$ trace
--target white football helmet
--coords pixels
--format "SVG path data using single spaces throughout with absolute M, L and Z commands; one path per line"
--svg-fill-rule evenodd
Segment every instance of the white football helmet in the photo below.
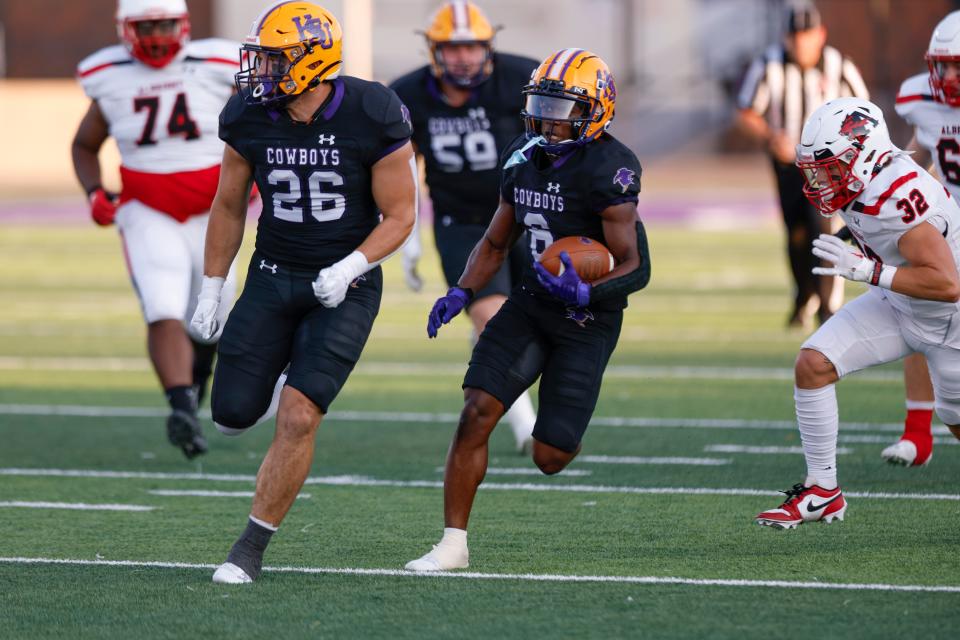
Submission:
M 960 106 L 960 73 L 951 73 L 949 78 L 944 64 L 949 62 L 960 63 L 960 11 L 954 11 L 941 20 L 934 31 L 925 57 L 929 70 L 929 81 L 932 92 L 936 100 L 955 107 Z
M 116 19 L 118 35 L 132 56 L 151 67 L 160 68 L 167 65 L 189 40 L 190 29 L 189 16 L 185 0 L 118 0 Z M 172 21 L 171 25 L 155 26 L 151 29 L 138 28 L 137 23 L 147 22 Z
M 873 177 L 897 149 L 892 143 L 880 108 L 868 100 L 857 98 L 839 98 L 825 103 L 814 112 L 805 123 L 797 149 L 797 164 L 805 178 L 804 195 L 828 218 L 855 199 L 866 187 Z

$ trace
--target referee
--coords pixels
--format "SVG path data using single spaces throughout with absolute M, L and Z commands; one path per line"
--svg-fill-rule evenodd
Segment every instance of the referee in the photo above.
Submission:
M 771 158 L 776 178 L 782 212 L 787 231 L 787 250 L 795 285 L 794 307 L 788 321 L 788 326 L 810 329 L 815 309 L 821 325 L 842 305 L 843 291 L 839 278 L 812 275 L 811 271 L 818 263 L 811 253 L 812 241 L 821 233 L 831 233 L 831 220 L 823 217 L 804 196 L 802 175 L 795 165 L 795 149 L 806 118 L 824 102 L 838 97 L 853 96 L 868 99 L 868 91 L 855 64 L 834 48 L 825 45 L 827 33 L 817 9 L 809 1 L 790 4 L 786 13 L 786 31 L 782 43 L 774 44 L 760 57 L 753 61 L 744 79 L 738 98 L 740 125 L 752 136 L 764 143 Z

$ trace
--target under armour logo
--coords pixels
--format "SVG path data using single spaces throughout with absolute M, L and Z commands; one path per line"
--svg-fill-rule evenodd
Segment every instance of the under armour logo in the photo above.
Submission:
M 552 193 L 559 193 L 560 189 L 560 185 L 559 183 L 555 183 L 549 182 L 546 191 Z
M 258 266 L 262 270 L 270 270 L 272 274 L 276 275 L 278 266 L 275 264 L 271 265 L 267 264 L 263 258 Z
M 332 134 L 328 136 L 321 134 L 318 138 L 318 142 L 321 144 L 328 144 L 333 145 L 335 142 L 335 135 Z

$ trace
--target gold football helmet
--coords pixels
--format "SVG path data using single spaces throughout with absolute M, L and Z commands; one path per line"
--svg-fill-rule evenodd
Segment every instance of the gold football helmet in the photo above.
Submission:
M 443 4 L 433 15 L 429 28 L 424 32 L 430 53 L 432 73 L 438 78 L 462 88 L 473 88 L 488 78 L 493 68 L 493 39 L 497 30 L 493 27 L 480 8 L 475 4 L 466 0 L 453 0 Z M 480 44 L 485 50 L 485 55 L 479 65 L 462 63 L 452 64 L 444 59 L 444 52 L 446 48 L 457 45 L 471 45 Z
M 258 16 L 241 48 L 241 70 L 236 76 L 238 90 L 247 102 L 261 104 L 283 101 L 315 88 L 322 82 L 337 77 L 342 65 L 342 29 L 335 16 L 321 6 L 309 2 L 283 1 L 273 5 Z
M 562 122 L 569 123 L 572 128 L 572 137 L 559 143 L 542 145 L 548 152 L 559 153 L 568 148 L 570 144 L 582 145 L 599 137 L 609 126 L 614 116 L 616 96 L 616 85 L 609 67 L 599 56 L 583 49 L 567 48 L 548 56 L 534 72 L 529 84 L 522 90 L 527 99 L 523 113 L 527 135 L 533 137 L 541 135 L 543 121 Z

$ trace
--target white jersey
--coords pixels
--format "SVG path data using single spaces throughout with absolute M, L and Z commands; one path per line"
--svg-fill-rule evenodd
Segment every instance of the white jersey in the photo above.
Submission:
M 239 69 L 239 44 L 223 39 L 205 39 L 188 42 L 173 60 L 163 68 L 155 69 L 138 61 L 121 45 L 106 47 L 86 58 L 78 65 L 77 77 L 87 96 L 96 101 L 109 126 L 109 133 L 117 142 L 124 167 L 139 172 L 159 174 L 199 170 L 219 165 L 222 161 L 223 143 L 218 136 L 218 116 L 235 88 L 234 75 Z
M 929 75 L 925 73 L 908 78 L 901 86 L 896 99 L 896 112 L 915 128 L 917 142 L 930 153 L 938 173 L 943 180 L 944 184 L 954 197 L 960 199 L 960 108 L 952 107 L 936 100 L 932 93 L 929 83 Z
M 960 269 L 960 211 L 957 202 L 935 178 L 905 154 L 899 152 L 851 204 L 839 212 L 856 240 L 867 255 L 886 264 L 899 267 L 908 263 L 899 251 L 898 243 L 904 234 L 919 224 L 930 223 L 943 234 L 953 253 L 955 263 Z M 960 304 L 919 299 L 885 289 L 880 291 L 898 311 L 911 317 L 932 333 L 943 333 L 942 324 L 960 311 Z

